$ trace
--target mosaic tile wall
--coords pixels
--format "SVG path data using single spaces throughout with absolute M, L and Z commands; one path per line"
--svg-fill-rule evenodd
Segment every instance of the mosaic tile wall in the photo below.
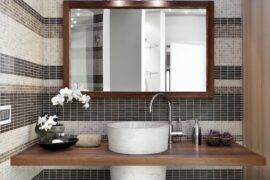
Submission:
M 10 167 L 9 162 L 9 157 L 32 145 L 35 141 L 34 126 L 37 116 L 44 112 L 54 112 L 54 108 L 50 104 L 50 99 L 62 85 L 62 40 L 63 35 L 62 26 L 62 8 L 63 0 L 0 0 L 0 105 L 12 104 L 12 123 L 0 127 L 0 179 L 31 179 L 36 175 L 35 179 L 61 179 L 68 173 L 67 179 L 84 179 L 90 177 L 95 180 L 108 178 L 108 171 L 100 169 L 95 172 L 91 170 L 84 170 L 85 176 L 81 177 L 80 171 L 74 166 L 74 170 L 50 169 L 41 170 L 35 167 L 26 168 Z M 177 121 L 179 117 L 184 121 L 185 135 L 189 135 L 190 120 L 196 118 L 200 119 L 204 135 L 210 129 L 217 129 L 221 131 L 230 131 L 241 143 L 242 137 L 242 106 L 243 101 L 242 96 L 242 23 L 241 0 L 215 0 L 215 98 L 210 100 L 200 99 L 178 99 L 173 101 L 173 118 Z M 140 120 L 165 121 L 167 116 L 165 103 L 162 99 L 155 103 L 153 116 L 147 112 L 148 101 L 144 99 L 100 99 L 91 101 L 90 110 L 83 110 L 77 103 L 65 105 L 61 113 L 62 122 L 67 126 L 67 132 L 76 134 L 94 132 L 106 134 L 106 124 L 113 121 Z M 191 169 L 168 170 L 166 178 L 172 180 L 183 179 L 207 179 L 208 175 L 213 179 L 243 179 L 241 166 L 234 169 Z M 90 176 L 96 173 L 104 176 Z
M 192 180 L 190 179 L 199 180 L 239 180 L 243 179 L 243 174 L 242 170 L 222 169 L 210 170 L 206 169 L 196 170 L 182 169 L 184 170 L 168 170 L 166 174 L 166 180 Z M 64 169 L 56 169 L 54 170 L 43 170 L 40 174 L 36 176 L 33 180 L 55 180 L 59 179 L 70 180 L 110 180 L 110 171 L 108 170 L 88 170 L 76 169 L 72 170 Z
M 53 67 L 43 65 L 43 38 L 40 34 L 44 28 L 40 27 L 41 23 L 37 24 L 38 22 L 30 13 L 22 7 L 29 7 L 24 4 L 17 4 L 21 1 L 1 0 L 0 3 L 0 64 L 0 105 L 11 105 L 12 118 L 12 122 L 4 125 L 0 125 L 0 180 L 12 180 L 31 179 L 43 169 L 39 167 L 10 167 L 10 156 L 14 155 L 32 145 L 36 143 L 36 136 L 34 132 L 34 123 L 36 122 L 37 116 L 42 113 L 42 93 L 44 88 L 43 79 L 47 78 L 51 75 L 58 77 L 53 72 Z M 52 73 L 49 75 L 47 68 Z M 36 32 L 32 31 L 34 27 Z M 62 74 L 58 76 L 62 78 Z
M 173 101 L 173 119 L 178 120 L 179 116 L 184 122 L 184 131 L 186 136 L 190 135 L 190 129 L 191 119 L 197 118 L 201 120 L 201 125 L 203 128 L 203 134 L 207 133 L 209 129 L 216 129 L 222 131 L 229 131 L 235 136 L 238 141 L 242 141 L 242 106 L 243 101 L 242 96 L 242 27 L 241 0 L 216 0 L 215 5 L 215 96 L 213 100 L 197 99 L 178 99 Z M 100 99 L 91 101 L 90 111 L 82 109 L 80 104 L 69 104 L 65 105 L 60 114 L 61 118 L 67 129 L 67 132 L 76 134 L 83 133 L 100 133 L 106 136 L 106 124 L 110 122 L 119 121 L 135 121 L 139 120 L 148 121 L 167 121 L 166 102 L 162 100 L 156 101 L 153 116 L 147 112 L 149 101 L 145 99 Z M 237 179 L 243 179 L 241 166 L 228 170 L 224 169 L 189 169 L 167 170 L 167 179 L 173 180 L 182 179 L 228 179 L 232 180 Z M 108 179 L 108 170 L 98 170 L 93 172 L 92 170 L 64 170 L 62 169 L 45 169 L 43 172 L 43 179 L 57 179 L 57 177 L 62 177 L 76 179 Z M 53 108 L 50 104 L 49 99 L 55 94 L 51 93 L 43 94 L 43 110 L 46 112 L 54 112 Z M 54 65 L 55 61 L 47 64 Z

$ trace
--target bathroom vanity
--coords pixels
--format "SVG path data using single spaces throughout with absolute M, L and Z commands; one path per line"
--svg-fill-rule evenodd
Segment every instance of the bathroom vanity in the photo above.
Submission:
M 266 164 L 265 158 L 260 155 L 255 153 L 240 145 L 235 143 L 231 146 L 225 147 L 211 147 L 204 145 L 195 145 L 189 142 L 184 142 L 172 143 L 169 139 L 169 124 L 160 122 L 130 122 L 122 122 L 110 123 L 107 125 L 108 131 L 108 138 L 109 142 L 103 142 L 100 147 L 94 148 L 86 148 L 72 147 L 68 149 L 59 151 L 47 151 L 36 145 L 11 158 L 11 165 L 18 166 L 110 166 L 112 180 L 130 179 L 165 180 L 167 166 L 262 166 Z
M 104 142 L 97 148 L 84 148 L 72 147 L 66 150 L 55 152 L 46 151 L 37 145 L 30 148 L 17 155 L 16 155 L 11 158 L 11 165 L 16 166 L 72 166 L 76 165 L 81 166 L 89 166 L 87 165 L 95 166 L 102 165 L 106 166 L 115 165 L 138 165 L 149 166 L 158 165 L 171 166 L 176 165 L 183 166 L 183 165 L 200 166 L 262 166 L 266 164 L 265 158 L 255 153 L 240 145 L 236 144 L 230 147 L 209 147 L 205 145 L 197 147 L 190 143 L 173 143 L 169 149 L 163 153 L 148 155 L 127 155 L 111 152 L 108 148 L 108 143 Z

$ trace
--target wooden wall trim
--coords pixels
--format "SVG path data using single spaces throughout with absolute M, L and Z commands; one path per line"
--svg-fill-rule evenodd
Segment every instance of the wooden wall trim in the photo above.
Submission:
M 269 96 L 270 88 L 270 72 L 269 74 L 270 66 L 269 55 L 270 43 L 269 35 L 270 29 L 270 25 L 268 17 L 270 16 L 270 4 L 268 0 L 244 0 L 243 5 L 243 52 L 244 82 L 244 119 L 243 124 L 244 142 L 247 147 L 265 156 L 269 163 L 270 157 L 269 151 L 270 147 L 270 143 L 269 139 L 270 135 L 270 101 Z M 250 180 L 257 180 L 255 179 L 266 180 L 270 179 L 270 165 L 262 168 L 255 167 L 251 168 L 246 168 L 245 175 L 245 179 Z

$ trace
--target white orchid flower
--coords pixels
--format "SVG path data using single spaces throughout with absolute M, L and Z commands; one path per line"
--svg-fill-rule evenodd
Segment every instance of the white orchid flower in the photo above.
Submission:
M 80 90 L 76 89 L 74 89 L 73 92 L 73 98 L 75 98 L 77 100 L 81 99 L 83 95 L 82 94 Z
M 89 106 L 89 103 L 86 103 L 82 106 L 86 109 L 89 108 L 90 104 Z
M 65 100 L 65 99 L 62 95 L 58 94 L 58 96 L 57 94 L 58 102 L 60 105 L 64 105 L 63 104 Z
M 40 125 L 43 125 L 47 120 L 47 115 L 46 115 L 42 117 L 39 116 L 38 119 L 38 123 L 36 124 Z
M 57 105 L 58 105 L 58 101 L 57 96 L 54 96 L 51 100 L 51 101 L 54 106 Z
M 52 104 L 55 105 L 63 105 L 63 104 L 65 100 L 65 98 L 61 95 L 59 94 L 55 96 L 51 99 Z
M 51 125 L 56 125 L 57 123 L 57 122 L 53 120 L 58 118 L 57 117 L 56 115 L 53 116 L 49 116 L 48 120 L 46 122 Z
M 87 95 L 83 95 L 78 87 L 77 83 L 76 86 L 77 87 L 73 86 L 74 88 L 72 89 L 67 88 L 67 87 L 60 90 L 58 95 L 54 96 L 51 100 L 52 104 L 55 105 L 63 105 L 66 99 L 64 98 L 68 97 L 67 102 L 72 101 L 74 97 L 77 101 L 80 101 L 83 105 L 84 103 L 83 107 L 87 109 L 88 107 L 89 109 L 89 102 L 91 98 Z
M 79 100 L 80 102 L 84 104 L 89 102 L 90 98 L 91 97 L 87 95 L 83 95 Z
M 56 119 L 57 117 L 55 114 L 54 116 L 50 116 L 48 120 L 43 124 L 45 125 L 42 125 L 39 129 L 47 131 L 51 129 L 53 127 L 51 126 L 57 125 L 57 122 L 54 121 L 55 117 Z
M 66 86 L 66 88 L 61 89 L 59 92 L 61 96 L 66 97 L 68 98 L 67 102 L 68 102 L 72 101 L 73 97 L 73 94 L 72 96 L 73 92 L 70 88 L 69 90 Z

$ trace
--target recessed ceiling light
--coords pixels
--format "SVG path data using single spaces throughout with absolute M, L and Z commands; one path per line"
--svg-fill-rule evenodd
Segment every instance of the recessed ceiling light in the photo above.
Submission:
M 75 25 L 71 25 L 71 28 L 75 27 L 73 26 Z
M 75 14 L 78 16 L 80 16 L 80 13 Z
M 112 2 L 117 6 L 123 6 L 125 3 L 125 1 L 121 0 L 116 0 Z
M 160 6 L 164 3 L 163 2 L 162 0 L 154 0 L 150 2 L 155 6 Z
M 73 24 L 77 24 L 77 21 L 73 21 Z
M 71 18 L 71 21 L 74 21 L 74 18 Z
M 190 12 L 187 10 L 185 10 L 184 13 L 187 14 Z

